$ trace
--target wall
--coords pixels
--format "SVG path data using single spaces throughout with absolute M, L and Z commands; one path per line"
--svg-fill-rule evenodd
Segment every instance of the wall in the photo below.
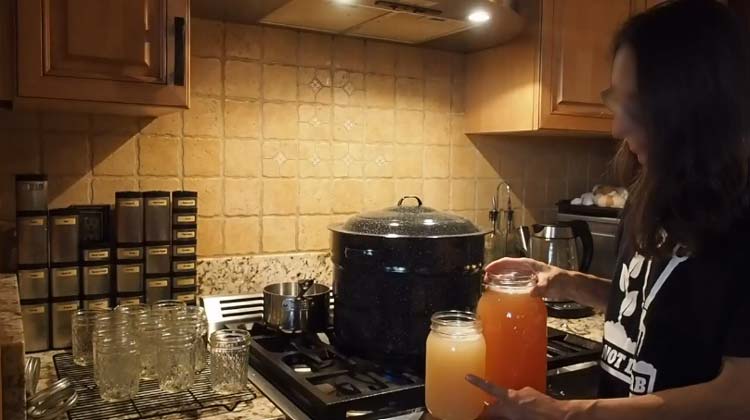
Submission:
M 509 181 L 515 190 L 517 204 L 525 206 L 520 223 L 552 219 L 556 199 L 580 194 L 596 183 L 613 151 L 613 140 L 598 139 L 483 137 L 468 138 L 462 134 L 463 116 L 464 56 L 385 43 L 279 29 L 193 20 L 191 109 L 152 120 L 100 115 L 0 112 L 0 220 L 13 223 L 13 173 L 42 172 L 50 175 L 51 206 L 66 206 L 73 203 L 111 203 L 117 190 L 184 189 L 199 191 L 199 254 L 203 256 L 265 254 L 327 250 L 328 242 L 327 226 L 361 211 L 393 205 L 401 195 L 420 195 L 429 206 L 452 211 L 484 224 L 491 196 L 500 177 Z

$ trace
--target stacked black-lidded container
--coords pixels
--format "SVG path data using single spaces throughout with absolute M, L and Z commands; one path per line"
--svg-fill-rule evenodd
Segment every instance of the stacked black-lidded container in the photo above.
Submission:
M 145 279 L 144 287 L 146 303 L 153 303 L 171 297 L 170 282 L 171 240 L 171 202 L 170 193 L 166 191 L 151 191 L 143 193 L 144 199 Z
M 49 253 L 51 265 L 50 272 L 50 281 L 51 303 L 50 313 L 51 317 L 51 346 L 55 349 L 71 347 L 71 315 L 80 307 L 80 295 L 81 273 L 79 265 L 79 218 L 77 210 L 70 208 L 54 209 L 49 211 Z
M 41 351 L 49 349 L 50 331 L 49 301 L 50 293 L 48 240 L 49 234 L 47 207 L 47 177 L 43 175 L 17 175 L 15 180 L 16 184 L 16 223 L 18 247 L 18 279 L 24 329 L 26 351 Z
M 112 307 L 113 277 L 113 254 L 109 219 L 111 210 L 109 205 L 77 205 L 72 207 L 78 212 L 81 290 L 81 304 L 84 309 L 107 309 Z
M 115 254 L 116 260 L 115 269 L 114 286 L 116 305 L 132 303 L 143 303 L 144 263 L 145 259 L 144 240 L 144 198 L 142 192 L 126 191 L 115 193 L 115 235 L 116 243 Z
M 189 304 L 195 304 L 196 298 L 196 275 L 197 264 L 196 260 L 197 244 L 197 192 L 189 191 L 173 191 L 172 196 L 172 251 L 171 276 L 172 298 L 183 301 Z

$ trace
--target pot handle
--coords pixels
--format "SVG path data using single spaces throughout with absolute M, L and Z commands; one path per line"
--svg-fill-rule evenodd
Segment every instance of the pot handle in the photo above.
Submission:
M 401 207 L 405 199 L 415 199 L 417 202 L 417 207 L 421 207 L 423 204 L 422 200 L 417 196 L 404 196 L 398 201 L 397 206 Z

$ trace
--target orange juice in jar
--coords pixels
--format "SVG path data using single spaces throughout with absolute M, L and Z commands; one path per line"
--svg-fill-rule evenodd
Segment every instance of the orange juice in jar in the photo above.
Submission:
M 475 419 L 483 412 L 485 397 L 483 392 L 465 380 L 465 376 L 470 373 L 480 376 L 485 375 L 485 344 L 481 324 L 474 313 L 456 311 L 436 312 L 432 317 L 431 331 L 427 339 L 426 346 L 425 399 L 427 409 L 432 415 L 442 420 L 460 420 Z
M 529 295 L 536 281 L 536 274 L 531 271 L 506 271 L 487 275 L 486 288 L 478 304 L 477 312 L 483 325 L 483 333 L 486 343 L 486 379 L 500 386 L 512 389 L 519 389 L 528 386 L 544 393 L 546 389 L 547 355 L 547 329 L 546 324 L 547 316 L 546 307 L 541 299 Z

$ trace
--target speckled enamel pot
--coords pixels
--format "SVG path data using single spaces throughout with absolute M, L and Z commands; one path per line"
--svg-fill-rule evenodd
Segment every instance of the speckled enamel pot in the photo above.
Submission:
M 417 369 L 423 368 L 426 337 L 429 332 L 430 318 L 434 312 L 449 310 L 474 310 L 480 296 L 485 232 L 463 217 L 424 207 L 418 197 L 405 197 L 397 205 L 380 211 L 360 214 L 342 224 L 331 226 L 332 240 L 333 283 L 335 299 L 334 326 L 337 345 L 353 353 L 370 358 L 396 360 L 412 365 Z M 416 207 L 403 204 L 407 198 L 413 198 L 417 203 Z

